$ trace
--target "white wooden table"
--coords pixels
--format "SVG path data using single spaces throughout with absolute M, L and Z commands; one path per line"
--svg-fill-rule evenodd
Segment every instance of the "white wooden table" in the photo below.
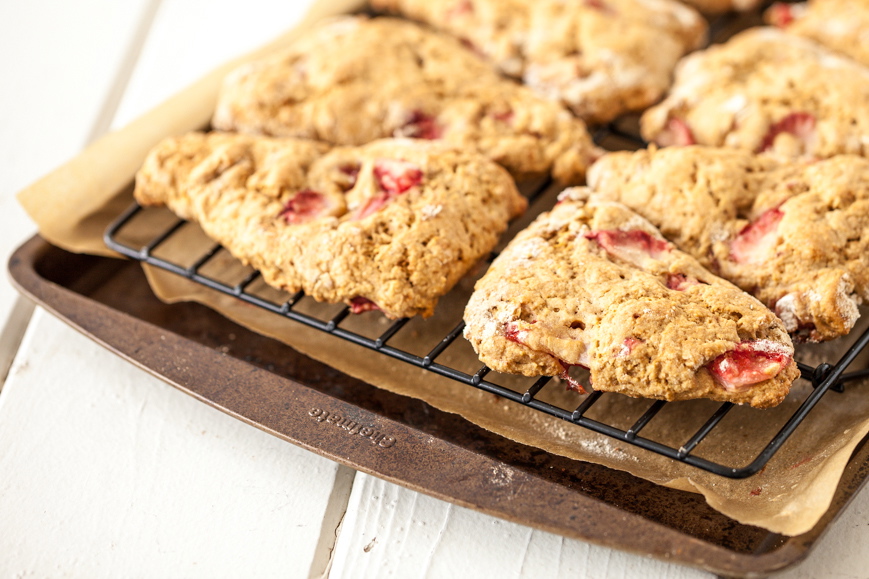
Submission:
M 0 284 L 0 373 L 5 378 L 0 404 L 0 577 L 160 577 L 164 576 L 205 577 L 453 577 L 708 577 L 708 573 L 570 540 L 469 511 L 348 469 L 281 441 L 199 403 L 123 361 L 20 298 L 4 279 Z M 35 229 L 12 197 L 18 190 L 76 153 L 92 139 L 129 121 L 228 58 L 258 46 L 298 20 L 312 0 L 75 0 L 5 1 L 0 5 L 0 254 L 5 257 Z M 834 526 L 807 561 L 782 577 L 869 577 L 869 493 L 863 492 Z

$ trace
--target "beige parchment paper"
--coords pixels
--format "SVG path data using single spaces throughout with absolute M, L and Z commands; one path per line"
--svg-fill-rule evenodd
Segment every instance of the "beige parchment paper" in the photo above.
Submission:
M 619 469 L 662 485 L 703 494 L 710 505 L 731 518 L 786 535 L 797 535 L 809 531 L 826 511 L 850 455 L 869 430 L 869 399 L 866 382 L 849 384 L 845 394 L 828 393 L 761 473 L 742 481 L 723 478 L 594 433 L 432 373 L 396 361 L 213 292 L 167 272 L 147 268 L 148 277 L 156 294 L 166 301 L 192 300 L 210 306 L 240 324 L 289 344 L 301 352 L 357 378 L 400 394 L 415 397 L 506 437 L 554 453 Z M 38 225 L 43 236 L 54 245 L 76 252 L 112 256 L 101 240 L 105 228 L 132 201 L 130 183 L 149 149 L 164 137 L 207 127 L 223 75 L 239 64 L 285 46 L 315 20 L 363 8 L 362 0 L 325 0 L 315 5 L 301 24 L 258 51 L 220 67 L 127 126 L 94 143 L 74 159 L 19 193 L 18 199 Z M 784 404 L 770 410 L 735 407 L 694 453 L 710 460 L 740 468 L 750 462 L 800 405 L 811 386 L 800 379 Z M 433 319 L 411 321 L 390 344 L 424 356 L 458 321 L 480 270 L 463 281 L 441 301 Z M 686 441 L 719 406 L 707 401 L 669 403 L 641 435 L 677 447 Z M 649 402 L 611 394 L 593 406 L 588 416 L 626 429 L 649 407 Z M 869 323 L 869 311 L 864 309 L 862 321 L 850 336 L 828 344 L 798 347 L 798 359 L 811 364 L 836 359 Z M 437 361 L 472 374 L 481 366 L 469 345 L 460 337 Z M 351 318 L 341 326 L 376 336 L 386 328 L 386 319 L 374 311 Z M 543 399 L 567 408 L 578 406 L 583 396 L 556 385 L 544 389 Z M 523 392 L 531 381 L 492 373 L 488 379 Z M 534 206 L 527 216 L 511 227 L 512 232 L 527 223 L 536 211 L 553 202 L 554 191 Z M 196 244 L 183 244 L 172 257 L 184 261 L 183 252 L 193 250 Z M 209 267 L 242 268 L 227 257 Z M 854 367 L 866 367 L 869 356 L 863 354 Z M 313 304 L 302 305 L 313 309 L 335 307 Z

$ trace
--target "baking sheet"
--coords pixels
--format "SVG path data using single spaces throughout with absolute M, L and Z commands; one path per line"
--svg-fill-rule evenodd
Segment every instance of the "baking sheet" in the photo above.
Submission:
M 869 397 L 862 396 L 866 383 L 850 384 L 845 395 L 828 394 L 761 474 L 745 480 L 727 480 L 633 447 L 627 448 L 613 440 L 427 372 L 377 356 L 364 349 L 298 325 L 217 294 L 160 270 L 147 272 L 157 294 L 168 301 L 191 300 L 203 303 L 240 323 L 281 341 L 350 375 L 399 394 L 419 398 L 444 411 L 456 413 L 481 426 L 512 439 L 554 453 L 623 470 L 659 484 L 703 494 L 710 505 L 733 519 L 790 536 L 811 530 L 827 509 L 849 456 L 869 430 Z M 110 253 L 101 242 L 104 229 L 130 202 L 130 182 L 148 150 L 163 137 L 207 126 L 221 78 L 238 63 L 283 47 L 317 18 L 361 9 L 361 1 L 338 0 L 319 2 L 302 24 L 255 54 L 223 66 L 126 127 L 98 141 L 78 157 L 19 194 L 20 200 L 50 242 L 72 251 L 105 255 Z M 696 452 L 717 462 L 728 463 L 747 455 L 758 440 L 769 440 L 783 417 L 791 415 L 803 397 L 793 396 L 775 410 L 734 409 Z M 704 401 L 672 403 L 643 435 L 664 440 L 685 440 L 710 413 Z M 453 325 L 469 294 L 470 284 L 467 280 L 443 300 L 434 319 L 412 324 L 408 347 L 421 347 L 441 338 L 446 319 Z M 609 422 L 631 424 L 648 404 L 623 397 L 609 397 L 593 411 L 607 413 Z M 468 346 L 448 349 L 445 362 L 456 367 L 479 366 Z M 817 357 L 817 350 L 844 350 L 845 340 L 840 343 L 800 349 L 800 357 Z M 797 394 L 811 386 L 801 380 L 794 386 Z M 577 396 L 564 390 L 555 396 Z

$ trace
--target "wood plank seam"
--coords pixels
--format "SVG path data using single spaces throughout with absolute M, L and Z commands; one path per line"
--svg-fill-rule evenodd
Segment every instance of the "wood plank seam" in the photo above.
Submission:
M 309 574 L 310 579 L 324 579 L 328 578 L 341 526 L 348 507 L 351 493 L 356 478 L 356 470 L 343 465 L 338 465 L 320 531 L 319 538 L 314 553 Z
M 100 109 L 99 114 L 86 140 L 86 144 L 90 144 L 108 132 L 116 116 L 124 95 L 135 70 L 143 49 L 160 8 L 162 0 L 150 0 L 144 10 L 139 23 L 122 59 L 120 67 Z
M 2 393 L 11 365 L 17 354 L 35 308 L 34 304 L 24 297 L 19 295 L 15 300 L 5 324 L 0 332 L 0 393 Z

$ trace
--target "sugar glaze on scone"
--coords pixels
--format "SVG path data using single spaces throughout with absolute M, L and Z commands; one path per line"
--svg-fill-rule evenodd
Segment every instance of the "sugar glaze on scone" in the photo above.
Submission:
M 858 318 L 858 303 L 869 299 L 869 160 L 848 154 L 817 162 L 785 162 L 771 156 L 720 148 L 690 146 L 614 153 L 605 156 L 589 171 L 589 184 L 599 194 L 627 205 L 651 221 L 680 248 L 698 258 L 702 264 L 756 296 L 776 312 L 796 338 L 816 341 L 832 339 L 848 333 Z
M 224 80 L 212 122 L 215 129 L 284 137 L 310 138 L 338 145 L 360 145 L 385 137 L 405 137 L 436 140 L 484 154 L 505 167 L 518 179 L 550 173 L 561 183 L 581 183 L 588 164 L 601 153 L 593 144 L 583 122 L 563 108 L 504 78 L 458 41 L 410 22 L 389 18 L 342 17 L 311 29 L 286 49 L 266 59 L 242 66 Z
M 151 152 L 137 175 L 135 197 L 143 205 L 166 205 L 178 215 L 199 223 L 203 230 L 243 262 L 260 271 L 266 283 L 292 293 L 301 290 L 318 301 L 349 303 L 355 312 L 379 308 L 387 317 L 431 316 L 438 300 L 481 258 L 491 251 L 510 219 L 523 211 L 527 204 L 504 169 L 484 157 L 426 141 L 402 139 L 378 141 L 362 147 L 329 149 L 326 145 L 308 141 L 215 133 L 195 133 L 164 140 Z
M 740 33 L 727 42 L 687 56 L 679 64 L 672 89 L 662 102 L 646 111 L 641 120 L 641 131 L 645 140 L 667 146 L 697 144 L 740 148 L 755 152 L 770 152 L 783 157 L 826 158 L 841 154 L 869 155 L 869 77 L 869 68 L 842 56 L 810 40 L 769 27 L 761 27 Z
M 869 65 L 869 0 L 812 0 L 808 2 L 796 3 L 775 2 L 764 14 L 767 22 L 782 29 L 788 33 L 811 39 L 837 52 L 845 55 L 865 65 Z
M 404 15 L 460 38 L 508 75 L 520 79 L 541 95 L 563 102 L 587 122 L 606 122 L 627 111 L 642 109 L 657 101 L 670 84 L 673 67 L 683 54 L 700 46 L 706 38 L 706 23 L 694 9 L 671 0 L 371 0 L 374 8 Z
M 477 284 L 465 311 L 466 335 L 483 362 L 495 370 L 529 376 L 566 374 L 567 368 L 577 365 L 589 368 L 594 390 L 618 392 L 631 396 L 671 400 L 706 398 L 768 408 L 782 402 L 799 373 L 793 358 L 793 346 L 780 320 L 757 300 L 703 268 L 697 260 L 672 246 L 650 223 L 621 204 L 595 198 L 585 187 L 565 190 L 553 211 L 543 214 L 512 240 Z

